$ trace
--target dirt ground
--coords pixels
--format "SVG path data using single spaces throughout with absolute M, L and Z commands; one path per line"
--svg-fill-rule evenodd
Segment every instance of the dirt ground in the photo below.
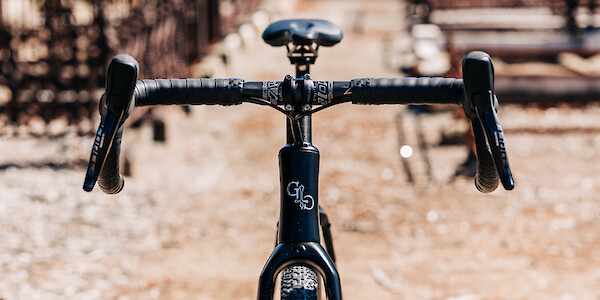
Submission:
M 452 178 L 453 172 L 466 156 L 465 146 L 438 146 L 443 132 L 461 131 L 449 111 L 420 117 L 435 182 L 428 182 L 420 150 L 408 159 L 417 182 L 408 183 L 398 149 L 403 144 L 415 145 L 415 117 L 396 106 L 354 106 L 346 103 L 314 115 L 313 143 L 321 152 L 320 201 L 331 221 L 344 299 L 600 299 L 600 104 L 579 108 L 559 107 L 542 110 L 534 107 L 503 106 L 498 113 L 506 133 L 507 150 L 517 186 L 513 191 L 498 190 L 488 195 L 476 191 L 471 178 Z M 92 139 L 71 134 L 59 138 L 1 137 L 0 150 L 0 299 L 255 299 L 259 273 L 273 248 L 279 204 L 277 152 L 284 145 L 284 116 L 271 109 L 246 104 L 235 107 L 194 107 L 189 117 L 173 106 L 159 112 L 167 121 L 167 140 L 163 143 L 152 142 L 150 126 L 125 132 L 125 151 L 133 160 L 133 171 L 120 195 L 107 196 L 97 189 L 87 194 L 81 189 Z M 344 29 L 344 41 L 332 48 L 322 48 L 313 72 L 313 79 L 344 80 L 361 77 L 401 76 L 384 65 L 386 46 L 402 25 L 400 1 L 315 1 L 281 4 L 273 19 L 300 17 L 327 18 Z M 283 49 L 267 47 L 257 35 L 254 43 L 246 43 L 227 67 L 226 76 L 255 80 L 279 80 L 292 71 Z M 406 128 L 406 141 L 398 139 L 398 123 Z

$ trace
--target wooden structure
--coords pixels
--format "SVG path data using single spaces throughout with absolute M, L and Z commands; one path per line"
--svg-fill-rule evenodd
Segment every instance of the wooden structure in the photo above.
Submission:
M 449 76 L 460 76 L 460 63 L 463 56 L 473 50 L 484 50 L 504 64 L 496 68 L 496 83 L 498 95 L 502 102 L 528 103 L 583 102 L 600 100 L 600 90 L 594 87 L 600 83 L 600 76 L 594 75 L 594 70 L 583 70 L 581 62 L 574 66 L 560 56 L 566 53 L 578 56 L 583 61 L 600 53 L 600 15 L 598 11 L 600 0 L 485 0 L 481 1 L 467 0 L 411 0 L 409 7 L 412 24 L 429 23 L 439 26 L 446 38 L 447 50 L 451 57 L 451 66 Z

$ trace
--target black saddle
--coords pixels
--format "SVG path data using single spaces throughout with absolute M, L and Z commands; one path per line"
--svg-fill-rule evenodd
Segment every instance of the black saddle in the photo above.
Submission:
M 332 46 L 340 42 L 343 36 L 341 29 L 329 21 L 316 19 L 296 19 L 294 20 L 284 20 L 273 23 L 264 31 L 262 37 L 265 42 L 273 46 L 282 46 L 291 43 L 295 45 L 311 45 L 314 43 L 321 46 Z

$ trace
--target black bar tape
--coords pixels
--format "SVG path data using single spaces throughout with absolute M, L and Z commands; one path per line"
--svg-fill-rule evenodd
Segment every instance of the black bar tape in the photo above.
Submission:
M 121 125 L 115 134 L 113 143 L 107 156 L 104 164 L 98 176 L 98 180 L 97 181 L 98 185 L 103 192 L 107 194 L 117 194 L 123 189 L 124 181 L 119 169 L 119 159 L 122 136 L 123 134 L 124 124 Z
M 475 139 L 475 144 L 477 160 L 477 173 L 475 177 L 475 186 L 480 192 L 487 193 L 493 192 L 499 186 L 499 176 L 492 157 L 488 149 L 483 131 L 480 124 L 477 124 L 480 120 L 472 120 L 472 126 Z
M 463 81 L 461 79 L 449 78 L 410 77 L 408 78 L 369 78 L 355 79 L 351 81 L 350 90 L 352 94 L 352 104 L 358 104 L 457 104 L 462 105 L 464 97 Z
M 136 106 L 156 105 L 235 105 L 242 103 L 242 98 L 243 80 L 239 79 L 145 79 L 143 80 L 138 80 L 134 91 L 135 103 Z

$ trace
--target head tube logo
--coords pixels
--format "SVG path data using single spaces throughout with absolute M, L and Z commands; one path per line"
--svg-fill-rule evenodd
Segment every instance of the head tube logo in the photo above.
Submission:
M 294 198 L 294 202 L 298 204 L 301 210 L 313 210 L 315 202 L 313 197 L 309 195 L 304 195 L 305 186 L 299 183 L 299 181 L 291 181 L 287 186 L 286 190 L 288 195 Z

